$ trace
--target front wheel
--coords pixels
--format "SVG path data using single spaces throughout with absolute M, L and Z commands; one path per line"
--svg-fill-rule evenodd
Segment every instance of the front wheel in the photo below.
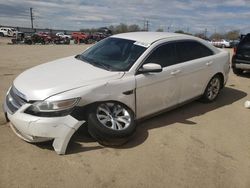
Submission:
M 212 102 L 218 97 L 222 84 L 221 77 L 219 75 L 215 75 L 209 82 L 202 97 L 202 101 L 206 102 L 210 103 L 208 102 Z
M 133 135 L 135 131 L 136 127 L 134 117 L 134 113 L 129 108 L 122 104 L 115 102 L 105 102 L 94 105 L 90 111 L 88 119 L 88 130 L 91 136 L 97 140 L 101 144 L 107 146 L 118 146 L 123 144 L 127 142 Z

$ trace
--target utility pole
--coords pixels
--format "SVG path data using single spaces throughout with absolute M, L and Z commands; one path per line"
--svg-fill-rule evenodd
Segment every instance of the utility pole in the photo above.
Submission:
M 32 8 L 30 8 L 30 12 L 31 26 L 33 30 L 33 22 L 34 18 L 32 10 Z
M 149 22 L 150 21 L 146 20 L 146 31 L 149 31 Z
M 149 21 L 145 19 L 147 18 L 144 18 L 143 25 L 143 29 L 144 31 L 148 31 L 149 29 Z
M 144 17 L 143 24 L 143 31 L 145 31 L 146 30 L 146 26 L 145 25 L 146 19 Z
M 207 28 L 205 28 L 205 32 L 204 33 L 205 39 L 207 39 Z

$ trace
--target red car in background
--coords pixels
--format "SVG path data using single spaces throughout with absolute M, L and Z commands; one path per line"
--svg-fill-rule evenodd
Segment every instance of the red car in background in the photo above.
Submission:
M 74 32 L 71 34 L 72 38 L 73 39 L 75 44 L 84 43 L 88 44 L 86 43 L 88 43 L 88 40 L 90 37 L 91 36 L 83 32 Z

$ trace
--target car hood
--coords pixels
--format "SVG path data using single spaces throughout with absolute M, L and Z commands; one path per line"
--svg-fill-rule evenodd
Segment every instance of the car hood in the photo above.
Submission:
M 77 88 L 82 87 L 99 82 L 107 82 L 107 81 L 121 78 L 124 74 L 124 72 L 113 72 L 102 69 L 77 59 L 73 56 L 64 58 L 47 63 L 29 69 L 22 73 L 14 80 L 14 84 L 15 88 L 25 96 L 26 100 L 43 100 L 53 95 L 67 91 Z

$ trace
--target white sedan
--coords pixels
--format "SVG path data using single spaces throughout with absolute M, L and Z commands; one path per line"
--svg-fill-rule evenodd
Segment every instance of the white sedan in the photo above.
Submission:
M 78 128 L 88 121 L 88 131 L 98 142 L 104 145 L 119 145 L 125 143 L 134 134 L 136 126 L 135 121 L 142 118 L 176 107 L 188 101 L 200 98 L 207 103 L 215 100 L 228 79 L 229 67 L 229 53 L 216 48 L 205 41 L 191 36 L 159 32 L 136 32 L 115 35 L 99 42 L 81 54 L 57 60 L 31 68 L 18 76 L 15 80 L 7 93 L 4 108 L 12 129 L 19 137 L 29 142 L 38 142 L 53 140 L 53 147 L 58 154 L 64 154 L 71 137 Z

